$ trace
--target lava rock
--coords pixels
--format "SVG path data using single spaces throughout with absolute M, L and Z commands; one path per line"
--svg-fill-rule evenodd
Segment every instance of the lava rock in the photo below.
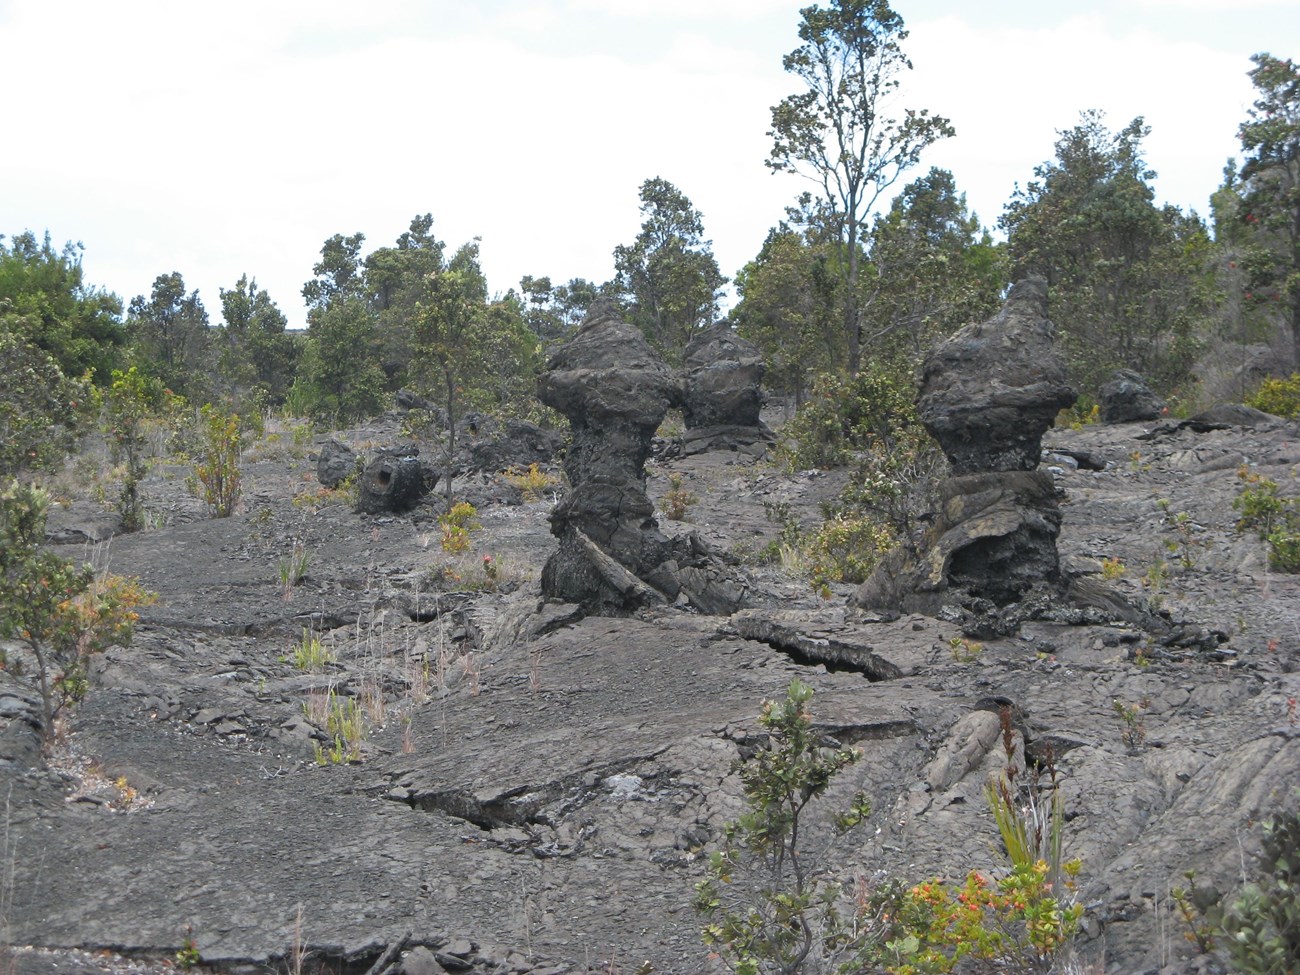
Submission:
M 1108 424 L 1148 421 L 1158 419 L 1166 408 L 1166 403 L 1151 390 L 1139 374 L 1131 370 L 1122 369 L 1117 371 L 1111 381 L 1101 387 L 1098 398 L 1101 422 Z
M 317 478 L 322 485 L 332 490 L 357 472 L 357 455 L 350 447 L 334 439 L 330 439 L 321 448 L 317 456 Z
M 1001 311 L 986 322 L 969 324 L 938 345 L 925 360 L 918 402 L 919 417 L 946 454 L 956 475 L 988 471 L 1033 470 L 1039 463 L 1042 437 L 1059 411 L 1075 402 L 1076 394 L 1067 381 L 1064 359 L 1055 348 L 1055 328 L 1047 316 L 1047 288 L 1042 277 L 1029 277 L 1014 285 Z

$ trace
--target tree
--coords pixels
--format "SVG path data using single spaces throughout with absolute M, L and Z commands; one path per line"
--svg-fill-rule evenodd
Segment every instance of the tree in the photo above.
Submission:
M 1258 96 L 1238 134 L 1246 157 L 1240 172 L 1238 216 L 1249 227 L 1248 238 L 1257 248 L 1247 274 L 1248 303 L 1275 308 L 1292 339 L 1294 362 L 1300 368 L 1300 68 L 1291 59 L 1281 60 L 1263 52 L 1251 58 L 1255 66 L 1250 75 Z
M 444 485 L 448 510 L 452 508 L 454 461 L 458 413 L 466 388 L 482 376 L 485 365 L 485 339 L 487 335 L 487 283 L 479 264 L 479 242 L 476 238 L 460 247 L 447 266 L 428 275 L 423 281 L 423 292 L 416 301 L 412 322 L 413 372 L 424 389 L 439 397 L 445 416 L 448 436 Z
M 1001 218 L 1015 278 L 1034 272 L 1047 278 L 1052 319 L 1061 330 L 1073 378 L 1081 387 L 1096 389 L 1117 367 L 1138 370 L 1165 393 L 1185 381 L 1211 307 L 1208 235 L 1198 216 L 1154 205 L 1153 172 L 1142 157 L 1142 141 L 1150 132 L 1140 116 L 1115 135 L 1106 128 L 1101 112 L 1083 112 L 1079 126 L 1059 133 L 1055 159 L 1035 168 L 1036 179 L 1014 193 Z
M 412 353 L 410 345 L 410 323 L 422 291 L 425 278 L 443 267 L 445 245 L 432 235 L 433 217 L 427 213 L 413 218 L 407 231 L 398 237 L 395 246 L 377 249 L 364 259 L 364 290 L 377 317 L 377 333 L 382 367 L 390 387 L 400 386 L 404 382 Z
M 721 273 L 711 250 L 711 242 L 703 238 L 702 215 L 676 186 L 660 177 L 645 180 L 640 191 L 641 213 L 645 219 L 636 240 L 630 245 L 615 247 L 616 286 L 630 307 L 629 316 L 665 358 L 679 362 L 692 334 L 712 324 L 717 315 L 719 294 L 727 279 Z
M 895 197 L 887 214 L 877 219 L 871 232 L 869 277 L 864 283 L 862 344 L 873 360 L 889 362 L 909 373 L 936 341 L 969 322 L 983 320 L 997 310 L 1006 273 L 1003 251 L 967 210 L 965 195 L 958 192 L 951 172 L 932 168 L 927 175 L 908 185 Z
M 200 399 L 209 389 L 207 354 L 209 341 L 208 316 L 197 291 L 187 294 L 182 276 L 178 271 L 156 277 L 148 300 L 141 295 L 132 299 L 128 311 L 128 326 L 143 363 L 171 389 L 193 399 Z
M 378 364 L 375 316 L 360 296 L 336 297 L 328 305 L 314 311 L 294 384 L 288 396 L 288 403 L 294 412 L 336 422 L 348 422 L 374 415 L 382 409 L 384 376 Z
M 81 263 L 82 245 L 67 243 L 60 252 L 53 249 L 48 232 L 41 243 L 30 231 L 17 235 L 7 247 L 0 236 L 0 314 L 6 318 L 3 328 L 21 335 L 21 339 L 48 354 L 65 377 L 80 377 L 89 372 L 102 384 L 120 360 L 128 337 L 121 325 L 122 302 L 116 295 L 85 285 Z
M 365 235 L 359 232 L 347 237 L 337 234 L 326 240 L 321 249 L 321 260 L 313 266 L 313 273 L 316 277 L 304 284 L 302 295 L 309 307 L 309 324 L 315 316 L 324 312 L 336 298 L 361 297 L 364 293 L 364 277 L 360 256 L 361 247 L 365 239 Z
M 806 90 L 788 96 L 772 108 L 772 148 L 766 164 L 775 172 L 793 172 L 816 182 L 834 218 L 834 227 L 845 254 L 840 266 L 847 299 L 843 308 L 850 374 L 858 371 L 861 354 L 861 327 L 858 297 L 864 227 L 882 194 L 907 170 L 918 163 L 921 152 L 934 141 L 956 134 L 948 120 L 923 110 L 905 110 L 900 119 L 887 116 L 888 104 L 900 86 L 899 73 L 912 67 L 899 45 L 908 37 L 902 21 L 885 0 L 833 0 L 827 8 L 812 5 L 802 10 L 799 37 L 803 43 L 783 59 L 784 68 L 803 82 Z
M 293 338 L 286 333 L 287 320 L 265 289 L 258 289 L 256 281 L 244 274 L 232 289 L 219 289 L 224 326 L 223 335 L 225 342 L 222 355 L 222 371 L 237 388 L 255 388 L 272 405 L 282 405 L 293 379 L 298 350 Z
M 813 374 L 833 370 L 846 354 L 841 310 L 842 280 L 838 272 L 839 249 L 823 235 L 816 221 L 806 221 L 801 229 L 784 221 L 770 231 L 758 255 L 737 274 L 736 285 L 740 300 L 729 318 L 738 332 L 761 350 L 767 368 L 766 383 L 793 396 L 796 409 L 803 405 Z
M 0 375 L 4 376 L 5 392 L 0 398 L 0 478 L 9 478 L 23 471 L 56 465 L 72 448 L 80 419 L 91 393 L 88 383 L 66 377 L 50 354 L 25 340 L 21 331 L 7 326 L 8 314 L 0 310 Z

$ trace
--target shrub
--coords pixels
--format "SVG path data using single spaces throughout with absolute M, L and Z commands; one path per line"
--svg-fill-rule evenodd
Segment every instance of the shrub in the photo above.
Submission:
M 1260 860 L 1263 876 L 1259 883 L 1248 885 L 1223 915 L 1223 923 L 1230 955 L 1240 970 L 1248 975 L 1290 975 L 1295 972 L 1300 953 L 1300 815 L 1288 813 L 1273 818 L 1264 825 Z
M 808 538 L 804 552 L 815 589 L 832 582 L 857 584 L 864 581 L 883 555 L 893 547 L 897 538 L 888 527 L 871 518 L 837 514 L 828 520 Z
M 89 381 L 68 379 L 51 356 L 19 336 L 0 327 L 0 375 L 4 376 L 5 394 L 0 399 L 0 476 L 55 465 L 72 448 L 80 414 L 90 401 Z
M 848 464 L 855 453 L 876 444 L 892 445 L 905 428 L 918 425 L 913 400 L 915 392 L 910 376 L 900 371 L 891 372 L 876 365 L 849 379 L 830 374 L 816 379 L 811 397 L 783 429 L 778 454 L 790 470 L 839 467 Z
M 462 554 L 470 548 L 470 533 L 481 528 L 481 524 L 477 519 L 477 512 L 474 506 L 466 502 L 459 502 L 451 507 L 449 511 L 439 517 L 439 523 L 442 529 L 441 546 L 446 553 L 453 554 Z
M 550 473 L 541 470 L 538 462 L 533 462 L 525 469 L 512 468 L 504 473 L 504 477 L 507 482 L 520 490 L 523 494 L 525 501 L 532 502 L 544 496 L 546 492 L 556 489 L 559 484 L 559 479 Z
M 126 371 L 116 370 L 112 372 L 110 385 L 103 395 L 102 425 L 115 461 L 124 463 L 125 470 L 119 508 L 123 521 L 123 531 L 131 532 L 143 528 L 143 508 L 139 493 L 139 485 L 146 473 L 147 419 L 160 405 L 164 392 L 161 382 L 140 372 L 133 366 Z
M 861 879 L 850 892 L 832 878 L 825 863 L 812 854 L 806 811 L 810 802 L 824 794 L 836 775 L 861 758 L 857 751 L 825 747 L 812 725 L 808 707 L 813 689 L 796 679 L 790 683 L 784 702 L 765 701 L 759 721 L 770 737 L 768 745 L 737 765 L 747 806 L 746 814 L 724 827 L 724 846 L 710 856 L 707 878 L 696 886 L 695 908 L 706 918 L 702 938 L 737 975 L 885 972 L 906 975 L 926 973 L 1041 973 L 1049 971 L 1076 931 L 1082 910 L 1071 894 L 1080 862 L 1062 860 L 1063 812 L 1053 769 L 1045 789 L 1035 781 L 1016 787 L 1016 753 L 1009 711 L 1002 714 L 1003 740 L 1009 767 L 986 794 L 1007 854 L 1009 869 L 996 881 L 975 870 L 958 883 L 935 879 L 910 887 L 893 880 L 871 885 Z M 832 823 L 840 835 L 863 823 L 870 810 L 861 794 Z M 749 891 L 738 890 L 744 877 L 752 878 Z
M 1250 470 L 1245 464 L 1238 471 L 1238 477 L 1244 486 L 1232 506 L 1241 516 L 1237 523 L 1238 530 L 1253 530 L 1268 546 L 1270 567 L 1278 571 L 1294 574 L 1300 573 L 1300 515 L 1297 499 L 1281 496 L 1278 483 Z
M 698 498 L 692 493 L 683 487 L 683 476 L 679 473 L 671 473 L 669 477 L 669 489 L 661 498 L 659 502 L 659 509 L 667 519 L 677 521 L 688 521 L 689 508 L 698 502 Z
M 1288 378 L 1266 378 L 1254 393 L 1246 398 L 1246 405 L 1265 412 L 1289 419 L 1300 417 L 1300 373 L 1294 373 Z
M 17 639 L 29 649 L 35 659 L 43 714 L 43 732 L 47 740 L 53 737 L 55 719 L 66 705 L 80 700 L 87 691 L 87 663 L 91 656 L 112 646 L 129 644 L 138 615 L 136 609 L 154 599 L 136 581 L 107 575 L 97 577 L 91 566 L 78 566 L 42 549 L 49 496 L 42 490 L 14 482 L 0 496 L 0 637 Z
M 241 494 L 242 478 L 240 463 L 244 436 L 239 415 L 224 413 L 211 404 L 205 404 L 200 411 L 198 424 L 200 458 L 194 468 L 199 487 L 199 495 L 216 517 L 228 517 L 233 514 Z

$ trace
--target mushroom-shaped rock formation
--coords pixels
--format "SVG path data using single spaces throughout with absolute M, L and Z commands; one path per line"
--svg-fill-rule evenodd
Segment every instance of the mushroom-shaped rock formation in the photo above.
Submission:
M 1039 463 L 1042 437 L 1059 411 L 1075 402 L 1076 394 L 1067 382 L 1064 360 L 1054 347 L 1055 329 L 1047 316 L 1047 285 L 1041 277 L 1029 277 L 1014 285 L 1001 311 L 987 322 L 968 324 L 937 346 L 924 363 L 918 406 L 919 417 L 947 455 L 955 475 L 991 471 L 1034 470 Z
M 1066 382 L 1063 363 L 1053 346 L 1054 328 L 1046 316 L 1046 290 L 1042 279 L 1030 278 L 1014 286 L 1001 312 L 985 323 L 966 326 L 938 346 L 926 360 L 918 406 L 922 420 L 946 452 L 956 475 L 940 484 L 940 507 L 919 551 L 900 546 L 881 563 L 855 594 L 854 602 L 861 607 L 937 613 L 942 606 L 956 604 L 981 616 L 1019 602 L 1036 587 L 1059 583 L 1060 569 L 1056 541 L 1061 521 L 1051 474 L 1037 470 L 1042 436 L 1059 410 L 1073 403 L 1075 395 Z
M 581 604 L 591 612 L 622 612 L 655 602 L 668 602 L 683 596 L 705 612 L 731 613 L 740 603 L 739 591 L 698 538 L 671 541 L 660 530 L 646 488 L 645 461 L 650 457 L 652 437 L 671 405 L 681 401 L 681 382 L 635 327 L 620 320 L 606 305 L 595 308 L 569 341 L 553 357 L 539 383 L 539 398 L 569 418 L 573 436 L 563 464 L 572 488 L 551 513 L 551 529 L 560 544 L 543 569 L 542 588 L 546 595 Z

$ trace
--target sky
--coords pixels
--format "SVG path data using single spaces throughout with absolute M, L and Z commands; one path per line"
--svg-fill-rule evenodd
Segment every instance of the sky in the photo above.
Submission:
M 85 280 L 130 300 L 162 274 L 179 271 L 220 323 L 220 292 L 246 274 L 269 292 L 295 327 L 306 320 L 300 291 L 327 237 L 363 232 L 366 251 L 393 243 L 417 214 L 432 213 L 435 233 L 451 250 L 477 236 L 490 290 L 502 294 L 526 275 L 603 282 L 613 276 L 612 251 L 639 233 L 639 186 L 653 176 L 673 182 L 698 209 L 724 275 L 749 262 L 808 180 L 768 171 L 770 107 L 800 88 L 780 62 L 798 43 L 799 3 L 782 0 L 475 0 L 0 0 L 0 54 L 5 90 L 0 118 L 0 233 L 33 232 L 84 244 Z M 893 0 L 910 33 L 903 46 L 915 69 L 904 74 L 898 108 L 925 108 L 951 119 L 958 135 L 930 148 L 912 177 L 946 167 L 984 224 L 992 228 L 1017 184 L 1024 185 L 1084 110 L 1100 109 L 1113 132 L 1141 114 L 1152 131 L 1145 145 L 1158 201 L 1207 214 L 1227 158 L 1241 154 L 1235 134 L 1253 99 L 1250 54 L 1300 57 L 1300 0 Z

